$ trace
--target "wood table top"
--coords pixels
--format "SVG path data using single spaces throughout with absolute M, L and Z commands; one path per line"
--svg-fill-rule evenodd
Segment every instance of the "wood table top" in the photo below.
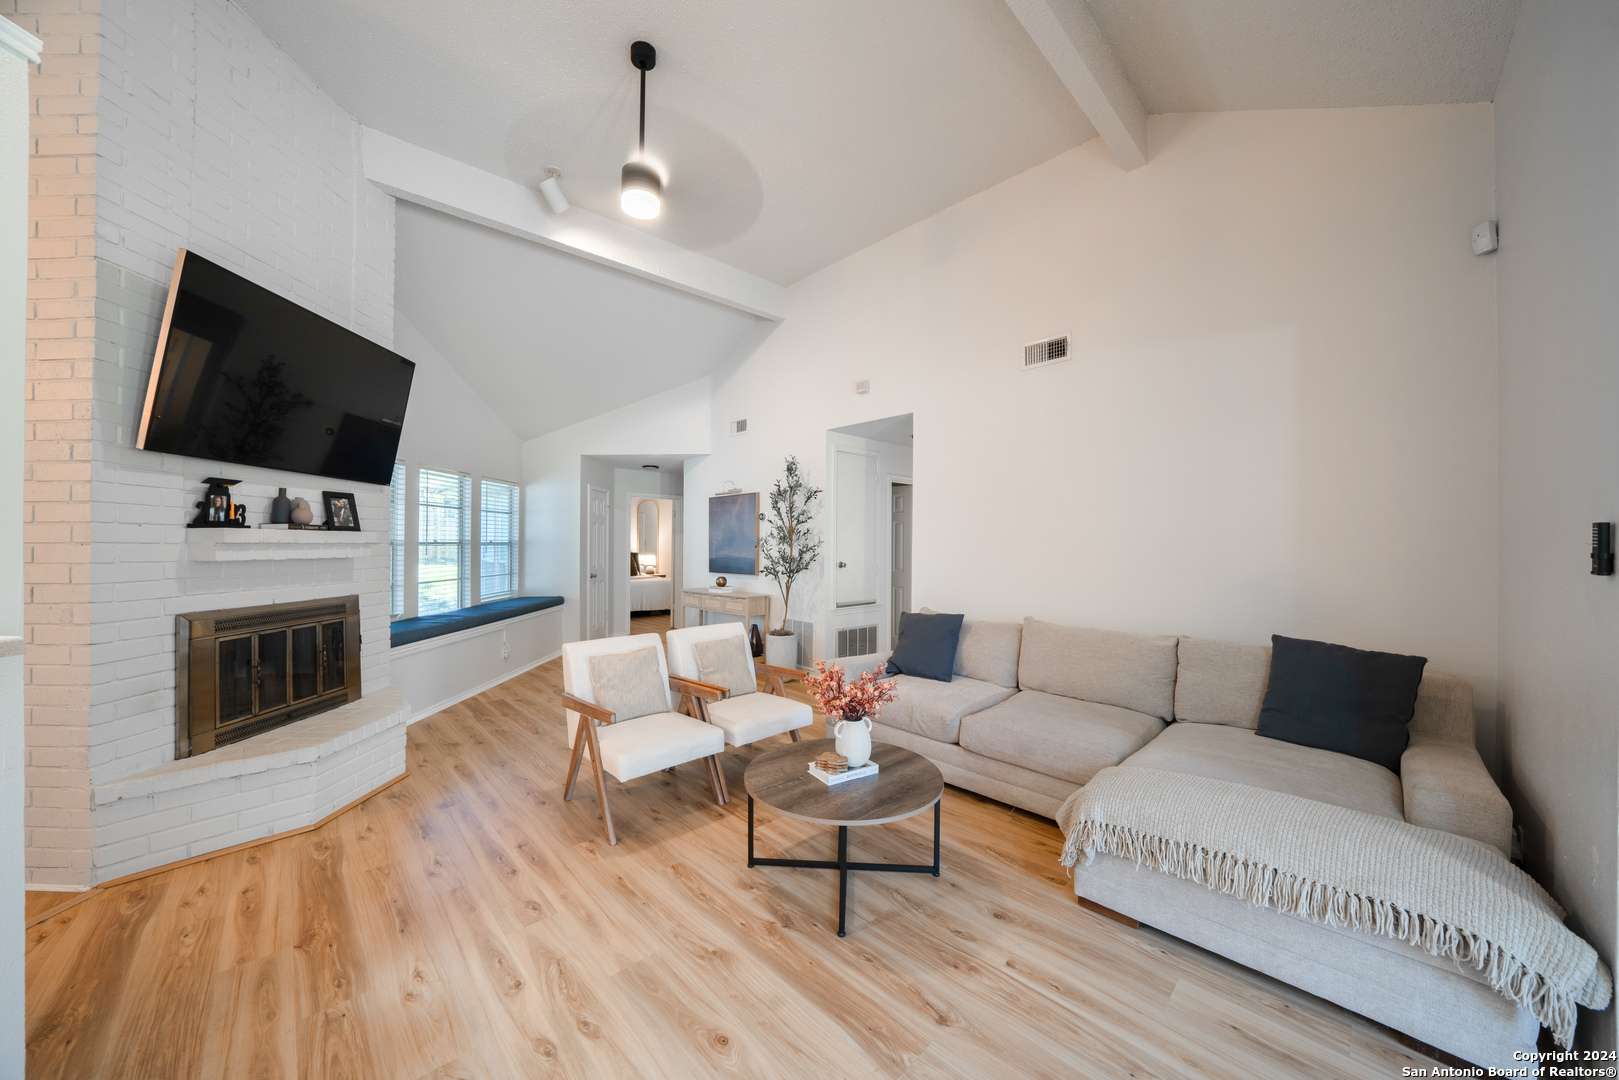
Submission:
M 835 739 L 806 740 L 760 755 L 749 764 L 744 775 L 745 788 L 754 799 L 788 816 L 813 823 L 842 826 L 876 825 L 902 820 L 933 806 L 942 796 L 944 784 L 940 770 L 929 760 L 902 747 L 874 741 L 871 756 L 880 768 L 876 776 L 828 787 L 807 773 L 809 761 L 821 753 L 835 750 Z

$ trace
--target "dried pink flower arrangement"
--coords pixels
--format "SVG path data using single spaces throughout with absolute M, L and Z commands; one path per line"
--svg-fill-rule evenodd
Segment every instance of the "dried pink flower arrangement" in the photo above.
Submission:
M 896 700 L 895 681 L 881 681 L 876 671 L 867 671 L 851 682 L 840 665 L 830 664 L 823 660 L 816 663 L 816 674 L 808 676 L 803 681 L 822 710 L 828 724 L 868 717 L 876 720 L 883 705 Z

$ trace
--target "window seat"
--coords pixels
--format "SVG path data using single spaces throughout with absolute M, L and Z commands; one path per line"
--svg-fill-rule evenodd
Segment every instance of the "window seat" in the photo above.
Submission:
M 397 647 L 558 606 L 564 602 L 561 596 L 543 596 L 539 597 L 515 597 L 451 611 L 395 621 L 390 625 L 390 647 Z

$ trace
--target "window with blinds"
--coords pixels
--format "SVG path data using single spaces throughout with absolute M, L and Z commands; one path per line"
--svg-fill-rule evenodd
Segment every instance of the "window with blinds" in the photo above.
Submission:
M 479 598 L 481 602 L 512 596 L 517 593 L 519 512 L 519 490 L 517 484 L 485 479 L 481 483 L 479 579 Z
M 395 462 L 390 485 L 391 512 L 390 517 L 390 618 L 395 619 L 403 618 L 405 598 L 405 563 L 406 557 L 405 542 L 406 538 L 405 529 L 407 468 L 403 462 Z
M 418 499 L 417 615 L 426 615 L 471 606 L 471 478 L 461 474 L 423 468 L 419 470 Z

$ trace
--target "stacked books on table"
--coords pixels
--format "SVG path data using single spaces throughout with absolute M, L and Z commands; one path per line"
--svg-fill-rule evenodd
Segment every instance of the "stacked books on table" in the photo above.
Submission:
M 874 775 L 879 771 L 876 761 L 869 761 L 860 766 L 851 768 L 846 757 L 829 751 L 818 756 L 810 761 L 808 769 L 809 774 L 829 786 L 835 786 L 854 780 Z

